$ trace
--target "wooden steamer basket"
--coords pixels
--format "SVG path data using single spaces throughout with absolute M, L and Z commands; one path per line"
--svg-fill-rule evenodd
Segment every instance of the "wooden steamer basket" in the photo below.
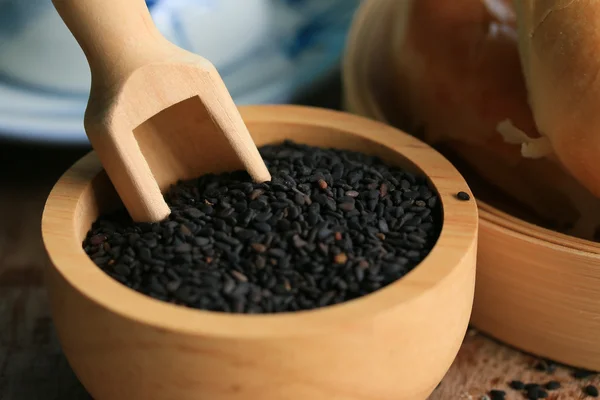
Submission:
M 577 367 L 600 370 L 600 244 L 576 238 L 539 227 L 502 211 L 479 198 L 492 199 L 483 187 L 479 188 L 469 180 L 478 198 L 480 222 L 476 288 L 472 324 L 479 329 L 509 344 L 531 353 Z M 393 36 L 394 22 L 403 17 L 400 2 L 393 0 L 366 0 L 358 10 L 349 36 L 343 69 L 345 106 L 348 111 L 400 127 L 402 122 L 394 119 L 399 111 L 394 109 L 395 98 L 403 94 L 393 92 Z
M 257 145 L 277 143 L 285 139 L 307 144 L 353 150 L 379 155 L 384 161 L 425 173 L 440 196 L 444 215 L 443 229 L 435 247 L 422 263 L 400 280 L 370 295 L 334 306 L 302 312 L 265 315 L 236 315 L 196 310 L 159 301 L 134 291 L 114 280 L 94 265 L 82 249 L 82 241 L 95 218 L 119 205 L 115 192 L 94 153 L 87 155 L 66 172 L 51 192 L 43 216 L 43 237 L 51 262 L 47 278 L 53 316 L 62 346 L 72 367 L 88 391 L 98 400 L 152 400 L 157 399 L 198 400 L 309 400 L 426 399 L 443 377 L 454 360 L 466 331 L 471 312 L 474 289 L 478 220 L 475 201 L 458 201 L 455 193 L 469 190 L 461 176 L 445 158 L 427 145 L 392 127 L 347 113 L 292 106 L 254 106 L 242 108 L 242 115 Z M 193 177 L 198 171 L 189 171 L 187 177 L 163 177 L 170 182 Z

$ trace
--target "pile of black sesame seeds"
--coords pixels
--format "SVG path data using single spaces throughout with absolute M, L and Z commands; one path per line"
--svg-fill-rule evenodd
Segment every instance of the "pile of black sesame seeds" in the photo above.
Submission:
M 523 398 L 528 400 L 549 399 L 553 393 L 559 393 L 563 385 L 557 380 L 552 379 L 542 383 L 528 382 L 524 382 L 520 380 L 513 380 L 507 383 L 510 390 L 520 392 Z M 571 377 L 576 380 L 584 382 L 581 386 L 581 399 L 591 399 L 600 397 L 600 390 L 586 380 L 597 375 L 600 373 L 584 369 L 573 369 L 571 373 Z M 556 371 L 558 364 L 548 360 L 540 360 L 535 364 L 535 369 L 550 375 Z M 480 400 L 506 400 L 507 390 L 497 389 L 492 390 Z
M 173 186 L 165 197 L 172 210 L 169 219 L 155 224 L 133 223 L 124 211 L 100 217 L 94 224 L 82 246 L 94 262 L 113 278 L 135 290 L 158 299 L 198 309 L 239 313 L 270 313 L 305 310 L 336 304 L 369 294 L 394 282 L 408 273 L 426 257 L 438 239 L 442 224 L 442 213 L 438 198 L 425 178 L 385 164 L 378 158 L 355 152 L 318 148 L 287 142 L 260 148 L 261 154 L 272 175 L 272 182 L 253 184 L 245 171 L 205 176 Z

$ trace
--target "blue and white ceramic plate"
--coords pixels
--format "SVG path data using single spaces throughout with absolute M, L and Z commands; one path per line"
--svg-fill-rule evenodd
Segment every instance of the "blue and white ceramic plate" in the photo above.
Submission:
M 155 23 L 164 35 L 179 46 L 203 55 L 215 64 L 237 104 L 286 103 L 302 92 L 310 89 L 338 67 L 353 13 L 361 0 L 147 0 Z M 89 70 L 82 52 L 48 0 L 0 0 L 0 138 L 10 138 L 25 141 L 71 144 L 87 144 L 87 138 L 83 130 L 83 115 L 87 100 L 89 81 Z

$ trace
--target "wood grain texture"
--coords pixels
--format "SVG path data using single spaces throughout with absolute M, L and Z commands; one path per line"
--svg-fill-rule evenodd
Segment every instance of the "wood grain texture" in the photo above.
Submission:
M 244 106 L 240 112 L 258 145 L 278 143 L 288 139 L 315 146 L 345 149 L 376 155 L 388 163 L 425 173 L 437 191 L 444 210 L 444 226 L 434 248 L 415 270 L 395 283 L 369 296 L 335 306 L 298 313 L 244 316 L 193 310 L 153 299 L 123 286 L 97 268 L 82 249 L 81 243 L 92 222 L 112 206 L 107 199 L 114 199 L 113 189 L 108 185 L 95 154 L 88 155 L 71 168 L 55 186 L 46 203 L 42 225 L 44 243 L 52 261 L 48 281 L 53 315 L 66 355 L 85 386 L 99 400 L 197 399 L 200 392 L 208 400 L 280 400 L 372 400 L 423 400 L 430 394 L 452 363 L 466 330 L 473 300 L 478 219 L 475 203 L 456 199 L 456 193 L 470 189 L 449 162 L 427 145 L 389 126 L 345 113 L 315 108 L 280 106 Z M 158 183 L 166 187 L 182 177 L 171 174 Z M 192 177 L 204 173 L 195 166 L 183 176 Z M 399 386 L 398 376 L 405 376 Z
M 85 53 L 91 70 L 92 84 L 84 120 L 86 133 L 126 208 L 135 221 L 158 222 L 169 215 L 170 210 L 162 196 L 160 182 L 166 173 L 182 177 L 186 173 L 202 170 L 206 173 L 209 167 L 236 164 L 247 171 L 256 182 L 270 181 L 270 175 L 219 73 L 209 60 L 180 48 L 164 38 L 154 24 L 144 0 L 53 0 L 55 7 Z
M 422 121 L 426 126 L 438 124 L 437 130 L 439 134 L 454 132 L 456 143 L 475 141 L 467 152 L 457 152 L 483 180 L 488 180 L 486 187 L 471 183 L 476 180 L 467 179 L 478 199 L 480 220 L 477 281 L 472 324 L 489 334 L 521 349 L 568 364 L 591 369 L 600 369 L 600 244 L 548 230 L 500 211 L 494 207 L 508 208 L 506 203 L 495 201 L 494 206 L 486 203 L 490 196 L 485 193 L 490 185 L 498 185 L 508 193 L 524 193 L 515 183 L 547 182 L 549 187 L 573 194 L 573 178 L 531 165 L 520 164 L 514 171 L 510 171 L 511 159 L 488 163 L 503 143 L 495 143 L 488 148 L 475 140 L 488 126 L 478 123 L 477 107 L 468 108 L 476 102 L 453 96 L 456 108 L 436 105 L 431 108 L 435 111 Z M 461 63 L 464 57 L 454 56 L 454 52 L 467 46 L 459 38 L 472 38 L 471 27 L 479 31 L 484 13 L 479 10 L 469 17 L 465 10 L 482 8 L 484 4 L 474 0 L 465 0 L 469 7 L 455 8 L 455 3 L 448 3 L 456 22 L 442 31 L 446 36 L 462 29 L 468 34 L 447 40 L 448 48 L 439 46 L 438 36 L 430 36 L 429 47 L 417 61 L 409 61 L 412 48 L 392 47 L 393 41 L 385 38 L 394 37 L 402 43 L 406 32 L 396 32 L 402 28 L 402 17 L 411 3 L 424 7 L 429 3 L 430 9 L 421 10 L 421 18 L 427 19 L 444 8 L 437 7 L 436 1 L 400 2 L 392 0 L 372 0 L 363 3 L 351 30 L 344 64 L 345 104 L 349 111 L 398 126 L 407 122 L 397 118 L 406 110 L 404 102 L 414 100 L 422 106 L 427 102 L 417 97 L 444 87 L 451 93 L 459 92 L 459 83 L 468 78 L 470 87 L 479 89 L 487 85 L 495 97 L 485 102 L 495 119 L 503 112 L 496 102 L 503 97 L 514 109 L 517 85 L 502 84 L 502 90 L 493 87 L 501 81 L 493 76 L 478 76 L 484 84 L 478 85 L 469 74 L 443 75 L 452 72 L 454 63 Z M 419 62 L 426 62 L 431 57 L 431 72 L 442 73 L 442 78 L 425 73 L 420 84 L 413 82 L 413 91 L 419 95 L 413 99 L 405 82 L 396 75 L 402 67 L 399 61 L 412 65 L 415 71 L 426 72 Z M 534 190 L 536 198 L 549 204 L 559 199 L 559 192 Z M 467 161 L 473 157 L 496 169 L 500 174 L 489 174 Z M 520 214 L 532 214 L 529 202 L 519 199 Z M 519 70 L 516 43 L 514 43 L 512 70 Z M 561 206 L 552 210 L 553 215 L 566 216 L 565 208 Z M 404 88 L 406 92 L 389 90 L 394 85 Z M 521 159 L 517 147 L 512 150 L 517 159 Z M 451 22 L 450 14 L 437 17 Z M 496 74 L 500 79 L 506 77 L 503 70 Z M 417 27 L 426 27 L 433 24 L 421 23 Z M 519 179 L 513 179 L 513 173 L 519 174 Z M 435 83 L 428 88 L 425 83 Z M 514 198 L 509 206 L 516 204 Z M 460 168 L 462 173 L 469 168 Z M 513 110 L 505 109 L 509 115 Z
M 522 233 L 520 228 L 524 222 L 514 226 L 506 225 L 484 211 L 490 206 L 485 205 L 481 215 L 478 267 L 478 283 L 472 319 L 474 325 L 504 341 L 525 350 L 575 366 L 600 370 L 600 253 L 589 252 L 529 236 L 526 231 L 537 230 L 539 235 L 544 233 L 541 229 L 530 226 Z

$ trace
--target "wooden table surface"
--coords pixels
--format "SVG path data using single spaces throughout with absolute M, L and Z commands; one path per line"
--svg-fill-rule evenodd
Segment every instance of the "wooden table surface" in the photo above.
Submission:
M 43 285 L 42 273 L 46 261 L 41 242 L 40 219 L 45 198 L 54 182 L 65 169 L 88 150 L 16 145 L 0 142 L 0 400 L 81 400 L 90 398 L 73 373 L 61 351 L 53 326 Z M 539 383 L 554 379 L 564 383 L 563 389 L 551 393 L 548 399 L 561 400 L 586 398 L 582 393 L 582 387 L 590 383 L 600 385 L 600 377 L 579 381 L 571 379 L 569 369 L 559 368 L 551 375 L 533 369 L 536 359 L 500 344 L 472 330 L 466 335 L 464 343 L 453 365 L 430 400 L 481 399 L 492 388 L 507 390 L 507 399 L 524 399 L 522 394 L 508 389 L 507 382 L 516 379 Z

